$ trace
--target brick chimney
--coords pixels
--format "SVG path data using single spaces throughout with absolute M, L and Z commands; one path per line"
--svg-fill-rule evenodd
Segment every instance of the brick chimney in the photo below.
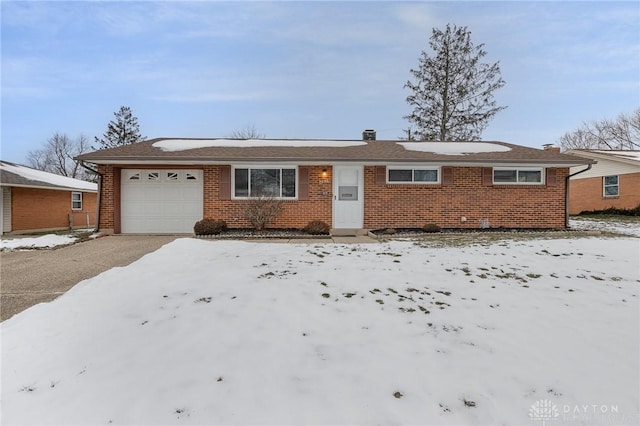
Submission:
M 544 150 L 556 153 L 560 153 L 561 151 L 560 147 L 556 147 L 552 145 L 554 144 L 544 144 L 543 147 Z

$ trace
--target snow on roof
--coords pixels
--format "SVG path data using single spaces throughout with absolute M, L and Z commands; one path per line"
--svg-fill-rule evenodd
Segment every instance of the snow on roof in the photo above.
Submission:
M 398 142 L 399 145 L 403 146 L 406 150 L 422 152 L 427 152 L 436 154 L 453 155 L 461 155 L 478 153 L 499 152 L 504 152 L 511 151 L 511 148 L 503 145 L 481 142 Z
M 622 150 L 623 151 L 600 150 L 595 150 L 591 152 L 606 155 L 613 156 L 640 162 L 640 151 Z
M 360 141 L 314 140 L 278 140 L 256 139 L 217 139 L 201 140 L 179 139 L 171 139 L 169 140 L 163 140 L 153 143 L 154 147 L 166 152 L 171 152 L 202 148 L 217 147 L 241 148 L 248 147 L 322 147 L 339 148 L 366 145 L 366 142 Z
M 46 172 L 15 164 L 4 162 L 0 162 L 0 170 L 15 174 L 34 182 L 36 184 L 39 182 L 55 186 L 64 187 L 72 189 L 76 189 L 92 191 L 97 191 L 97 184 L 94 183 Z

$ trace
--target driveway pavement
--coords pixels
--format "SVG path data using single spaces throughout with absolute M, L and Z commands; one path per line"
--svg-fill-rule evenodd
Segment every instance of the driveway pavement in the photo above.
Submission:
M 36 304 L 53 300 L 81 281 L 117 266 L 125 266 L 131 263 L 177 238 L 176 236 L 117 236 L 104 237 L 53 250 L 43 250 L 4 252 L 0 253 L 0 320 L 4 320 Z

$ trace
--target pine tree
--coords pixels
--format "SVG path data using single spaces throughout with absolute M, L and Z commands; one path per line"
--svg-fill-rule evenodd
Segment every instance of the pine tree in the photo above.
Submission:
M 95 142 L 99 145 L 93 149 L 100 149 L 111 148 L 136 143 L 145 139 L 145 137 L 141 136 L 138 123 L 138 119 L 133 115 L 130 107 L 122 106 L 118 111 L 114 113 L 115 119 L 109 122 L 107 129 L 102 138 L 95 137 Z
M 480 140 L 481 134 L 495 114 L 507 107 L 497 106 L 493 96 L 494 91 L 504 86 L 505 82 L 501 77 L 498 62 L 491 64 L 479 62 L 487 53 L 483 50 L 484 44 L 476 46 L 471 42 L 471 34 L 466 27 L 451 26 L 447 24 L 445 31 L 433 28 L 429 44 L 435 56 L 430 56 L 423 50 L 419 59 L 419 68 L 410 70 L 416 82 L 408 80 L 404 87 L 413 91 L 406 99 L 413 109 L 412 113 L 404 117 L 415 125 L 414 137 L 419 140 L 460 141 Z

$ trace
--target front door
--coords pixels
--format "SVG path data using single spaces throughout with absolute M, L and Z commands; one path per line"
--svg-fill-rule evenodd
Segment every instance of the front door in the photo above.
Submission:
M 334 166 L 333 192 L 334 196 L 333 205 L 333 227 L 339 229 L 359 229 L 363 228 L 363 208 L 364 204 L 363 195 L 363 166 Z

